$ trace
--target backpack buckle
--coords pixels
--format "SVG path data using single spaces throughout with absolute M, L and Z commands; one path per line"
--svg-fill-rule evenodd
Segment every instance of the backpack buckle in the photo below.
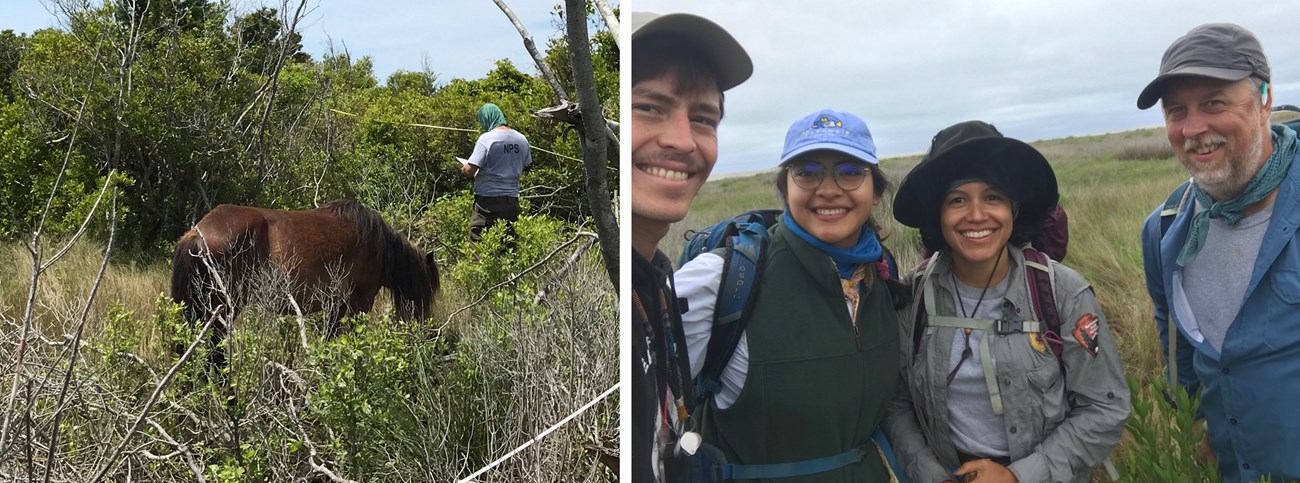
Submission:
M 1022 321 L 1013 319 L 1000 318 L 994 321 L 994 332 L 1000 335 L 1006 335 L 1016 333 L 1024 333 Z

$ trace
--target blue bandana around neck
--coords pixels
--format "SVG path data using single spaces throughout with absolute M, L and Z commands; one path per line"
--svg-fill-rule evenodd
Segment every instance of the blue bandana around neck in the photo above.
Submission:
M 1234 198 L 1217 202 L 1198 186 L 1193 183 L 1193 194 L 1198 202 L 1206 208 L 1193 216 L 1186 241 L 1177 259 L 1177 264 L 1182 267 L 1195 260 L 1204 244 L 1208 231 L 1209 219 L 1222 217 L 1229 225 L 1236 225 L 1244 216 L 1244 211 L 1250 206 L 1270 195 L 1287 175 L 1296 151 L 1297 139 L 1296 132 L 1288 127 L 1280 124 L 1272 124 L 1271 129 L 1272 133 L 1273 153 L 1246 187 L 1243 192 Z
M 835 263 L 840 279 L 851 279 L 858 264 L 874 262 L 879 259 L 882 253 L 882 247 L 876 234 L 869 224 L 864 224 L 859 240 L 854 246 L 847 250 L 836 247 L 820 240 L 810 234 L 798 225 L 787 208 L 783 215 L 783 224 L 803 240 L 831 257 Z

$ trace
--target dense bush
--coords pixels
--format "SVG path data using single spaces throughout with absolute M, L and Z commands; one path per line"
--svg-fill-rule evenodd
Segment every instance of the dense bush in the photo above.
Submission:
M 168 14 L 179 2 L 162 2 L 132 14 L 118 1 L 72 13 L 69 30 L 43 29 L 29 36 L 0 32 L 0 180 L 0 238 L 15 238 L 31 231 L 52 189 L 58 192 L 51 209 L 59 221 L 96 196 L 110 169 L 124 174 L 122 245 L 146 251 L 168 245 L 215 204 L 234 203 L 285 208 L 304 208 L 341 198 L 355 199 L 384 212 L 412 212 L 445 195 L 470 190 L 472 180 L 460 174 L 453 156 L 468 156 L 478 133 L 474 113 L 484 101 L 500 104 L 512 126 L 528 136 L 532 145 L 570 157 L 581 157 L 578 142 L 565 125 L 533 118 L 526 113 L 558 103 L 548 84 L 503 59 L 482 78 L 440 81 L 434 72 L 398 72 L 382 86 L 374 78 L 369 60 L 335 53 L 316 60 L 302 52 L 297 33 L 282 34 L 275 10 L 234 11 L 229 4 L 190 0 L 178 12 L 206 12 L 201 15 Z M 525 197 L 536 199 L 539 208 L 557 220 L 580 224 L 587 216 L 580 163 L 535 149 L 533 166 L 524 174 Z M 608 117 L 618 117 L 618 49 L 608 32 L 598 31 L 592 39 L 598 85 Z M 556 72 L 567 73 L 567 46 L 561 37 L 550 41 L 546 60 Z M 54 184 L 66 158 L 69 167 L 56 190 Z M 468 129 L 476 132 L 436 129 L 412 124 Z M 574 92 L 567 74 L 562 82 Z M 284 46 L 285 56 L 272 55 Z
M 1205 434 L 1204 425 L 1195 418 L 1199 408 L 1199 398 L 1189 395 L 1180 386 L 1172 392 L 1163 378 L 1156 378 L 1143 385 L 1136 376 L 1129 376 L 1128 380 L 1132 398 L 1132 412 L 1126 426 L 1127 432 L 1133 440 L 1124 456 L 1125 471 L 1131 481 L 1156 482 L 1188 482 L 1217 483 L 1223 481 L 1216 465 L 1211 463 L 1200 463 L 1194 455 Z

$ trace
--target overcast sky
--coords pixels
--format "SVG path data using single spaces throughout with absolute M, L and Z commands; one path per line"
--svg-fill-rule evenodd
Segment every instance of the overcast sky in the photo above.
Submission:
M 394 70 L 423 71 L 423 60 L 427 57 L 430 66 L 443 83 L 455 78 L 477 79 L 490 71 L 499 59 L 508 58 L 523 72 L 537 74 L 537 69 L 524 47 L 518 31 L 492 0 L 310 0 L 307 5 L 312 8 L 301 28 L 304 49 L 317 59 L 328 50 L 331 39 L 336 51 L 348 50 L 354 58 L 371 56 L 375 75 L 382 84 Z M 557 25 L 551 10 L 560 0 L 508 0 L 507 4 L 523 22 L 539 50 L 544 52 L 549 38 L 562 36 L 563 24 Z M 35 29 L 60 26 L 65 24 L 48 11 L 42 0 L 4 0 L 3 12 L 0 16 L 0 28 L 29 33 Z M 233 0 L 238 12 L 249 12 L 264 4 L 278 8 L 279 2 Z M 615 8 L 620 2 L 611 0 Z M 98 5 L 101 0 L 90 0 Z
M 868 122 L 882 157 L 925 152 L 934 133 L 947 125 L 974 118 L 994 123 L 1006 136 L 1032 140 L 1115 131 L 1163 124 L 1158 108 L 1141 111 L 1135 106 L 1138 93 L 1158 72 L 1160 57 L 1171 42 L 1200 23 L 1234 22 L 1256 33 L 1272 66 L 1275 103 L 1300 104 L 1300 35 L 1295 32 L 1299 1 L 1105 0 L 1058 2 L 1024 0 L 950 1 L 881 0 L 841 2 L 634 0 L 627 11 L 690 12 L 706 16 L 729 30 L 747 50 L 755 63 L 754 77 L 726 94 L 726 116 L 720 129 L 718 174 L 772 168 L 777 162 L 786 130 L 794 120 L 825 107 L 854 112 Z

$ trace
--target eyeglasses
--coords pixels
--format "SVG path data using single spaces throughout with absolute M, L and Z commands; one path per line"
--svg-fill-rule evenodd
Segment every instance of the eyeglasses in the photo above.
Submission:
M 827 168 L 820 163 L 812 162 L 803 162 L 801 163 L 793 163 L 786 168 L 792 177 L 796 186 L 808 190 L 816 190 L 825 179 Z M 850 191 L 858 189 L 870 175 L 869 169 L 865 165 L 857 163 L 841 163 L 833 167 L 832 176 L 837 186 L 844 191 Z

